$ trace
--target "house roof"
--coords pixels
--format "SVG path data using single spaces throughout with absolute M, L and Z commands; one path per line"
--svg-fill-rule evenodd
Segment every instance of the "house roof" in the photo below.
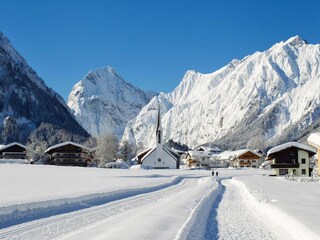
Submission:
M 258 157 L 262 157 L 261 154 L 260 154 L 253 150 L 247 149 L 239 149 L 241 150 L 231 151 L 226 151 L 221 153 L 217 155 L 218 160 L 231 160 L 235 159 L 248 152 L 252 152 L 250 153 L 257 155 Z
M 247 149 L 243 149 L 236 151 L 236 157 L 239 157 L 244 154 L 248 152 L 252 152 L 250 153 L 257 155 L 258 157 L 262 157 L 261 154 L 253 150 Z
M 314 147 L 319 148 L 320 148 L 320 132 L 318 132 L 314 133 L 310 134 L 310 135 L 307 139 L 308 143 Z
M 293 147 L 303 150 L 304 150 L 310 153 L 316 154 L 316 149 L 315 149 L 312 147 L 301 143 L 295 142 L 289 142 L 284 144 L 283 144 L 270 149 L 267 153 L 267 157 L 268 156 L 271 154 L 279 152 L 288 148 Z
M 68 141 L 58 144 L 54 145 L 50 147 L 45 151 L 46 153 L 56 148 L 63 147 L 61 146 L 71 145 L 81 148 L 86 149 L 84 150 L 90 151 L 90 149 L 80 144 L 75 143 L 70 141 Z
M 26 149 L 26 146 L 17 142 L 13 142 L 11 143 L 6 145 L 2 145 L 0 148 L 0 150 L 4 150 L 15 145 L 19 146 Z
M 220 151 L 221 153 L 221 149 L 220 148 L 216 146 L 211 144 L 212 143 L 208 143 L 200 145 L 193 149 L 196 151 L 197 151 L 197 149 L 203 148 L 204 151 Z
M 213 156 L 217 156 L 218 155 L 208 151 L 188 151 L 188 154 L 192 157 L 208 158 Z

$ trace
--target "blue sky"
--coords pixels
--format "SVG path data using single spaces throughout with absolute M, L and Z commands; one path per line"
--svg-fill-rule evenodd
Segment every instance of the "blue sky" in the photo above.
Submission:
M 89 70 L 109 65 L 114 67 L 125 80 L 145 90 L 168 92 L 173 90 L 179 83 L 187 70 L 192 69 L 204 73 L 214 72 L 235 58 L 240 59 L 257 51 L 264 51 L 277 42 L 298 35 L 312 43 L 320 43 L 320 0 L 271 0 L 267 1 L 211 0 L 185 1 L 175 0 L 117 0 L 111 1 L 85 0 L 57 0 L 53 1 L 35 0 L 0 0 L 0 29 L 9 39 L 13 45 L 26 59 L 29 64 L 47 84 L 66 99 L 74 84 L 80 80 Z

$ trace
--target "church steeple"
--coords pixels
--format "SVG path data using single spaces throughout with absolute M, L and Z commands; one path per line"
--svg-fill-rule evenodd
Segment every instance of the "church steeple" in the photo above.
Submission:
M 156 130 L 156 139 L 157 145 L 163 144 L 162 143 L 162 128 L 161 121 L 160 108 L 160 104 L 158 107 L 157 125 Z

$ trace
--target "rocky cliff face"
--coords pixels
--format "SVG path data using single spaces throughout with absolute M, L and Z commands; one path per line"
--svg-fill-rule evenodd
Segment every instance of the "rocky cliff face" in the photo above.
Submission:
M 124 81 L 124 79 L 119 76 L 112 67 L 107 66 L 107 67 L 98 69 L 94 71 L 90 71 L 86 76 L 73 87 L 68 99 L 68 105 L 72 110 L 77 120 L 91 135 L 96 136 L 102 135 L 108 133 L 121 137 L 128 121 L 136 116 L 140 111 L 150 100 L 156 93 L 143 91 Z
M 234 60 L 224 67 L 210 74 L 204 74 L 193 71 L 188 71 L 177 88 L 171 93 L 159 95 L 151 100 L 134 119 L 129 122 L 125 130 L 123 139 L 127 139 L 139 146 L 147 147 L 154 144 L 155 108 L 158 103 L 160 103 L 162 115 L 162 122 L 164 130 L 164 138 L 167 140 L 171 139 L 193 147 L 206 142 L 214 142 L 225 148 L 239 148 L 248 146 L 255 147 L 267 147 L 282 142 L 292 140 L 299 140 L 315 128 L 319 127 L 320 115 L 320 45 L 307 44 L 304 40 L 297 36 L 276 44 L 264 52 L 257 52 L 240 60 Z
M 32 131 L 36 130 L 41 124 L 45 124 L 53 126 L 57 129 L 61 129 L 70 134 L 68 139 L 72 139 L 76 136 L 86 138 L 89 136 L 88 134 L 75 120 L 61 97 L 51 89 L 46 86 L 43 80 L 39 78 L 34 70 L 27 64 L 25 60 L 12 46 L 7 38 L 0 31 L 0 120 L 1 142 L 6 143 L 12 141 L 16 141 L 25 142 Z M 14 129 L 14 135 L 12 135 L 8 129 Z

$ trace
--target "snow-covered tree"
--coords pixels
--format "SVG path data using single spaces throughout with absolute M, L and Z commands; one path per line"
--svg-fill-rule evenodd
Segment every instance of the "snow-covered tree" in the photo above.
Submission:
M 110 134 L 105 134 L 107 135 L 100 136 L 97 140 L 97 145 L 95 153 L 95 159 L 98 164 L 99 167 L 105 167 L 106 164 L 110 162 L 115 161 L 116 153 L 118 149 L 118 140 L 115 136 Z
M 44 141 L 36 140 L 38 139 L 34 136 L 36 135 L 32 135 L 30 139 L 27 144 L 27 157 L 29 160 L 29 161 L 41 163 L 47 163 L 48 159 L 48 155 L 45 152 L 45 151 L 48 147 L 46 142 Z

